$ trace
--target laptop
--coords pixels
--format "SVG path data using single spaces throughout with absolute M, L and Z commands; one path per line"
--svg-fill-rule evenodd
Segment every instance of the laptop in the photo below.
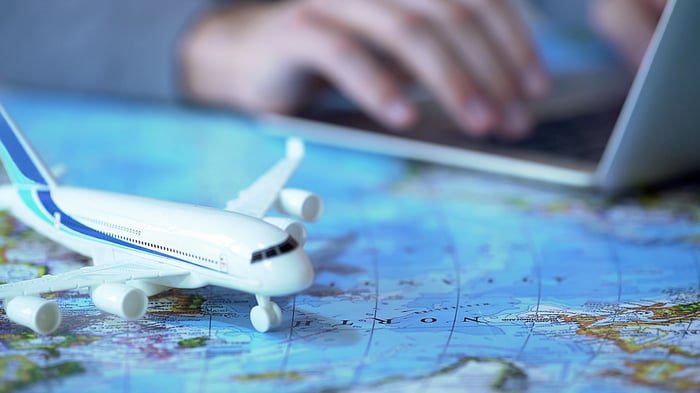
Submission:
M 554 76 L 554 93 L 548 102 L 539 102 L 533 109 L 538 122 L 531 139 L 517 143 L 508 143 L 494 139 L 478 140 L 465 136 L 438 110 L 429 107 L 422 112 L 420 125 L 408 133 L 392 133 L 355 110 L 331 107 L 309 113 L 302 119 L 266 114 L 262 119 L 267 131 L 278 134 L 294 134 L 316 142 L 407 158 L 578 187 L 594 187 L 611 194 L 689 174 L 700 169 L 700 42 L 696 40 L 700 35 L 700 0 L 671 0 L 666 7 L 645 57 L 630 86 L 623 75 L 591 67 L 585 77 L 579 74 Z M 590 86 L 597 86 L 597 95 L 589 95 Z

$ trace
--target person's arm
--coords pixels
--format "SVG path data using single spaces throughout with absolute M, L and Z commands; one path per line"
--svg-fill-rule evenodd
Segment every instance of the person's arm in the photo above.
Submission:
M 9 0 L 0 2 L 0 82 L 47 88 L 58 88 L 162 99 L 175 99 L 181 96 L 179 71 L 180 41 L 192 22 L 210 5 L 208 0 L 127 0 L 111 1 L 77 0 L 50 1 L 40 0 Z

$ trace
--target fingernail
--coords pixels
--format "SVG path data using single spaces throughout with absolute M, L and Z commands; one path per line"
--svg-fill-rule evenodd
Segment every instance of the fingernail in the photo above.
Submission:
M 503 110 L 503 119 L 502 124 L 504 129 L 511 137 L 522 137 L 528 134 L 532 126 L 532 118 L 526 107 L 520 101 L 513 101 L 505 106 Z
M 477 98 L 468 102 L 466 106 L 466 116 L 464 120 L 471 130 L 477 135 L 485 135 L 490 128 L 494 125 L 496 117 L 493 110 L 491 108 L 484 100 Z
M 528 96 L 534 98 L 541 97 L 547 94 L 550 88 L 549 78 L 545 72 L 538 66 L 532 66 L 524 71 L 521 79 L 522 87 Z
M 414 111 L 411 105 L 402 99 L 398 98 L 391 101 L 385 105 L 383 112 L 385 119 L 389 122 L 391 126 L 401 128 L 409 126 L 414 120 L 415 116 Z

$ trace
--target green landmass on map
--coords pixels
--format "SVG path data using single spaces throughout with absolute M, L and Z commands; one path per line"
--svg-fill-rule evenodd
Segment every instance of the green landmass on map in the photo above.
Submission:
M 268 371 L 270 372 L 255 373 L 243 375 L 237 375 L 233 377 L 234 380 L 240 382 L 252 382 L 271 381 L 275 381 L 284 380 L 292 382 L 302 381 L 305 377 L 300 373 L 292 371 L 288 372 L 276 371 Z
M 78 362 L 71 361 L 63 362 L 42 367 L 31 361 L 26 357 L 18 355 L 0 356 L 0 374 L 2 377 L 0 380 L 0 393 L 8 393 L 20 389 L 29 387 L 37 383 L 53 379 L 58 379 L 82 373 L 86 371 Z
M 696 377 L 700 372 L 700 351 L 693 351 L 667 340 L 668 330 L 671 326 L 696 322 L 700 316 L 700 302 L 670 305 L 661 303 L 623 308 L 617 312 L 614 319 L 607 315 L 560 315 L 562 322 L 574 323 L 579 327 L 576 334 L 612 343 L 628 354 L 640 354 L 648 353 L 658 357 L 658 351 L 668 354 L 666 358 L 628 358 L 624 363 L 628 371 L 611 370 L 601 371 L 600 375 L 610 377 L 621 377 L 640 385 L 680 391 L 697 391 L 700 387 L 700 382 Z M 680 359 L 689 359 L 690 363 L 684 361 Z M 619 322 L 615 319 L 625 317 Z M 624 316 L 637 316 L 632 318 Z
M 591 316 L 587 315 L 560 315 L 562 321 L 576 323 L 579 327 L 578 334 L 614 342 L 620 348 L 627 352 L 632 353 L 647 349 L 666 349 L 670 354 L 674 354 L 692 358 L 700 358 L 700 353 L 693 353 L 684 350 L 679 346 L 656 341 L 639 343 L 636 336 L 629 332 L 638 332 L 653 328 L 663 328 L 671 324 L 692 322 L 700 318 L 700 302 L 667 306 L 662 303 L 657 303 L 646 306 L 631 307 L 623 309 L 616 315 L 636 315 L 640 312 L 652 315 L 646 318 L 627 319 L 621 322 L 601 323 L 610 317 L 606 315 Z
M 199 337 L 193 338 L 180 340 L 178 343 L 178 347 L 185 348 L 191 348 L 204 347 L 209 339 L 208 337 L 202 336 L 203 337 Z
M 625 361 L 625 366 L 631 371 L 627 372 L 621 372 L 617 370 L 612 370 L 601 372 L 600 376 L 620 378 L 626 379 L 635 384 L 648 387 L 671 390 L 681 392 L 695 392 L 700 391 L 700 382 L 688 376 L 687 371 L 692 371 L 691 376 L 699 371 L 698 366 L 690 367 L 688 365 L 668 360 L 654 359 L 641 359 L 637 360 L 629 360 Z
M 194 293 L 186 293 L 176 290 L 171 290 L 163 294 L 152 300 L 152 302 L 161 302 L 160 306 L 156 308 L 151 308 L 149 312 L 155 315 L 170 315 L 174 314 L 183 315 L 197 315 L 201 314 L 203 304 L 207 300 L 204 296 Z
M 42 337 L 31 331 L 26 330 L 18 333 L 9 333 L 11 334 L 0 333 L 0 343 L 12 349 L 23 351 L 39 350 L 45 352 L 48 358 L 59 358 L 59 349 L 64 348 L 71 348 L 88 345 L 102 338 L 98 336 L 78 335 L 72 334 L 63 335 L 50 338 Z

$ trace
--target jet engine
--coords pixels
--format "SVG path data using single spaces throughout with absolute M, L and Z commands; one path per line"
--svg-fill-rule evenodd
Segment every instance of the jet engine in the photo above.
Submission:
M 18 324 L 25 326 L 42 335 L 49 334 L 55 331 L 61 323 L 61 312 L 57 304 L 37 296 L 19 296 L 13 298 L 6 302 L 5 309 L 8 319 Z
M 141 318 L 145 314 L 148 304 L 148 299 L 143 290 L 123 284 L 115 283 L 107 283 L 99 286 L 93 289 L 91 296 L 94 303 L 97 308 L 108 313 L 118 316 L 126 320 L 135 320 Z
M 279 228 L 284 231 L 289 235 L 302 247 L 304 246 L 306 239 L 307 234 L 305 226 L 301 223 L 292 219 L 288 218 L 280 217 L 265 217 L 264 220 L 269 223 Z
M 324 205 L 322 199 L 317 195 L 309 191 L 298 189 L 283 189 L 279 194 L 275 207 L 278 211 L 298 218 L 308 222 L 313 222 L 319 219 L 323 211 Z

